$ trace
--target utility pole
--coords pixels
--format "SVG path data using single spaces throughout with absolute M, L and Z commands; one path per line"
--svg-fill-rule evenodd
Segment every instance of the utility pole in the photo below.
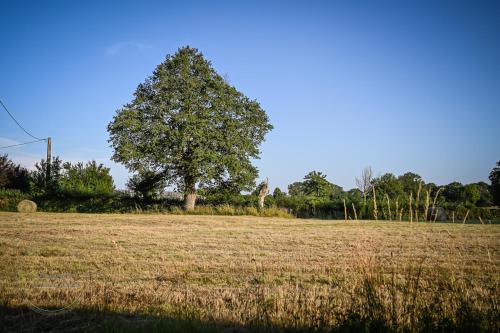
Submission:
M 46 161 L 47 165 L 46 170 L 46 179 L 47 185 L 49 181 L 51 176 L 51 137 L 48 137 L 47 140 L 47 157 Z

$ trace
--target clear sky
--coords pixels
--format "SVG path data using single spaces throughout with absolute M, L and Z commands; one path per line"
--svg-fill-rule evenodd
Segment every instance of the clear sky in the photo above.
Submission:
M 53 153 L 68 161 L 96 160 L 110 166 L 117 185 L 122 188 L 128 176 L 124 168 L 112 162 L 106 127 L 117 109 L 131 100 L 134 90 L 167 55 L 185 44 L 200 49 L 221 75 L 227 75 L 232 85 L 251 98 L 257 99 L 268 113 L 275 128 L 262 146 L 261 160 L 256 161 L 261 177 L 269 177 L 271 185 L 283 188 L 315 169 L 326 173 L 329 180 L 347 189 L 354 187 L 354 177 L 370 164 L 376 174 L 388 172 L 400 174 L 410 170 L 419 174 L 427 181 L 443 184 L 456 180 L 464 183 L 484 181 L 500 156 L 500 2 L 474 1 L 326 1 L 278 2 L 234 1 L 230 2 L 146 1 L 60 1 L 13 1 L 0 0 L 0 97 L 22 124 L 35 135 L 53 137 Z M 29 167 L 46 154 L 43 143 L 0 151 L 9 153 L 14 160 Z M 6 113 L 0 110 L 0 145 L 31 140 L 8 118 Z

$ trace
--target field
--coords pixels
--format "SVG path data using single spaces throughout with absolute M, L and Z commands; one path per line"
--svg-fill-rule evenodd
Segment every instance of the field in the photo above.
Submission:
M 499 331 L 500 225 L 483 225 L 363 221 L 355 222 L 222 216 L 48 214 L 0 213 L 0 331 L 164 331 L 298 331 L 302 330 L 341 331 Z

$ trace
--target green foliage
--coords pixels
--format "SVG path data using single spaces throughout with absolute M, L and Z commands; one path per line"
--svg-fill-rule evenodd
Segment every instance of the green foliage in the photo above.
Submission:
M 342 192 L 342 188 L 336 185 L 331 183 L 326 179 L 326 175 L 320 172 L 312 171 L 305 176 L 303 182 L 296 182 L 288 186 L 288 191 L 291 196 L 304 196 L 308 197 L 310 196 L 318 198 L 332 198 L 339 197 Z
M 390 197 L 395 198 L 398 196 L 403 196 L 403 187 L 400 181 L 394 174 L 390 173 L 387 173 L 373 180 L 373 185 L 375 188 L 377 194 L 381 199 L 386 193 Z M 402 181 L 407 181 L 406 176 Z M 414 193 L 416 193 L 416 189 Z
M 29 175 L 28 170 L 19 165 L 16 165 L 13 161 L 8 158 L 8 155 L 0 155 L 0 188 L 9 189 L 14 189 L 19 190 L 25 192 L 29 191 Z
M 410 172 L 408 172 L 398 177 L 399 186 L 398 187 L 405 193 L 417 193 L 419 185 L 419 183 L 422 183 L 423 181 L 420 175 Z
M 500 161 L 498 161 L 496 165 L 492 170 L 489 176 L 489 178 L 491 182 L 491 192 L 493 199 L 493 203 L 498 206 L 500 206 Z
M 446 201 L 451 202 L 462 202 L 464 195 L 464 187 L 461 183 L 457 182 L 452 182 L 444 187 L 443 195 L 446 199 Z
M 135 196 L 147 201 L 158 198 L 165 188 L 167 184 L 164 174 L 160 172 L 156 172 L 151 170 L 142 170 L 137 173 L 130 178 L 126 185 L 128 189 L 129 189 L 133 192 Z
M 90 161 L 85 164 L 81 162 L 74 164 L 68 162 L 63 163 L 59 156 L 51 160 L 50 172 L 50 176 L 47 180 L 47 171 L 48 163 L 43 159 L 35 165 L 35 169 L 30 175 L 31 195 L 38 198 L 61 197 L 95 197 L 112 196 L 114 192 L 114 186 L 112 177 L 110 174 L 110 169 L 105 167 L 101 164 L 98 165 L 95 161 Z
M 352 189 L 348 191 L 347 190 L 345 197 L 347 201 L 353 203 L 357 206 L 359 206 L 363 201 L 363 193 L 358 189 Z
M 480 193 L 479 198 L 476 203 L 477 206 L 482 207 L 488 207 L 493 205 L 493 197 L 491 192 L 490 191 L 490 187 L 487 183 L 483 182 L 479 182 L 475 184 L 479 187 L 479 191 Z
M 282 199 L 285 195 L 285 193 L 283 193 L 279 187 L 276 187 L 273 192 L 273 198 L 277 200 L 278 200 Z
M 481 197 L 481 189 L 479 185 L 477 184 L 469 184 L 464 186 L 463 191 L 463 199 L 465 203 L 466 204 L 474 207 Z
M 81 197 L 104 197 L 113 195 L 115 189 L 114 186 L 112 177 L 110 174 L 110 169 L 105 167 L 101 164 L 98 165 L 95 161 L 88 161 L 85 165 L 81 162 L 73 164 L 67 162 L 63 164 L 63 174 L 60 178 L 60 183 L 59 188 L 61 193 L 72 196 Z
M 30 173 L 30 191 L 33 196 L 37 197 L 41 196 L 45 196 L 58 195 L 60 191 L 60 183 L 62 175 L 62 160 L 58 157 L 56 157 L 51 160 L 50 167 L 50 174 L 48 179 L 47 174 L 48 163 L 46 160 L 42 159 L 40 163 L 35 163 L 35 170 Z
M 322 197 L 328 197 L 332 195 L 337 189 L 333 187 L 335 185 L 326 180 L 326 175 L 316 171 L 312 171 L 304 177 L 303 187 L 305 195 L 309 196 Z
M 224 80 L 198 50 L 190 47 L 184 47 L 179 49 L 175 55 L 168 55 L 145 82 L 139 85 L 131 102 L 118 111 L 109 125 L 110 141 L 114 150 L 113 160 L 122 163 L 131 170 L 138 171 L 145 169 L 160 170 L 171 185 L 186 193 L 196 193 L 196 185 L 202 187 L 210 187 L 228 185 L 238 190 L 247 190 L 254 186 L 257 170 L 251 163 L 251 159 L 259 157 L 259 145 L 264 139 L 266 133 L 272 129 L 266 114 L 257 101 L 249 99 Z
M 305 191 L 304 187 L 303 182 L 295 182 L 289 185 L 288 186 L 288 191 L 289 195 L 294 196 L 299 196 L 304 195 Z
M 19 202 L 26 199 L 30 199 L 29 195 L 19 190 L 15 189 L 4 189 L 0 188 L 0 211 L 16 211 L 16 207 Z
M 43 211 L 66 212 L 107 212 L 118 211 L 122 209 L 122 203 L 116 195 L 110 170 L 101 164 L 98 165 L 95 161 L 90 161 L 85 164 L 81 162 L 74 164 L 66 162 L 64 164 L 58 156 L 52 160 L 50 167 L 50 176 L 47 180 L 47 162 L 43 159 L 35 165 L 35 170 L 30 173 L 30 196 L 38 205 L 39 210 Z
M 422 221 L 425 217 L 425 208 L 430 209 L 435 202 L 436 206 L 444 209 L 450 219 L 453 213 L 456 219 L 463 219 L 469 210 L 468 219 L 498 220 L 499 210 L 480 208 L 491 206 L 492 198 L 489 187 L 486 183 L 482 182 L 465 185 L 456 182 L 449 184 L 442 189 L 433 183 L 425 183 L 421 177 L 414 173 L 408 172 L 398 177 L 390 173 L 385 174 L 372 180 L 376 195 L 378 218 L 383 219 L 410 219 L 410 195 L 412 199 L 412 211 L 417 207 L 420 212 L 419 220 Z M 358 189 L 354 189 L 344 192 L 339 186 L 337 195 L 325 195 L 322 189 L 327 188 L 326 177 L 320 173 L 312 172 L 307 177 L 306 181 L 289 184 L 289 195 L 274 201 L 275 206 L 289 208 L 297 217 L 336 218 L 344 218 L 344 201 L 345 199 L 348 218 L 369 219 L 375 218 L 373 193 L 369 192 L 365 201 L 362 192 Z M 420 194 L 417 203 L 416 201 L 420 185 Z M 427 193 L 429 193 L 429 201 L 427 201 Z M 317 196 L 318 192 L 324 195 Z

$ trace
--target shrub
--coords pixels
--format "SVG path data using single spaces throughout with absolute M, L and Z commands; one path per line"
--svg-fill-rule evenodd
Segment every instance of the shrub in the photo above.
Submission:
M 0 189 L 0 210 L 5 211 L 16 211 L 18 203 L 22 201 L 23 200 L 28 199 L 30 198 L 28 194 L 24 193 L 19 190 L 5 189 Z
M 25 192 L 29 191 L 29 174 L 28 170 L 19 165 L 16 165 L 13 161 L 9 159 L 7 155 L 0 155 L 0 188 L 11 189 L 16 189 Z

